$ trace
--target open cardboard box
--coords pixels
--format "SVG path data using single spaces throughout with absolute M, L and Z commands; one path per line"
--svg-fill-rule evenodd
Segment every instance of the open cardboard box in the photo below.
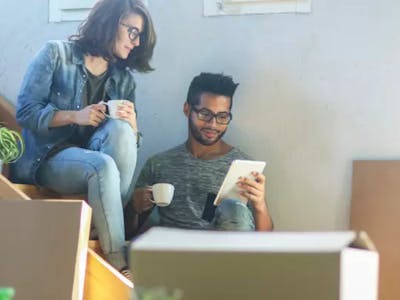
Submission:
M 7 286 L 15 288 L 15 300 L 32 299 L 50 300 L 61 299 L 83 299 L 88 243 L 91 215 L 91 209 L 84 201 L 44 200 L 36 201 L 14 200 L 5 200 L 0 198 L 0 286 Z
M 283 300 L 376 300 L 378 280 L 378 254 L 365 232 L 318 232 L 298 233 L 225 232 L 198 231 L 160 228 L 153 228 L 136 240 L 131 247 L 130 259 L 136 287 L 149 288 L 163 287 L 169 290 L 179 289 L 183 294 L 183 299 L 197 300 L 204 299 L 260 299 Z

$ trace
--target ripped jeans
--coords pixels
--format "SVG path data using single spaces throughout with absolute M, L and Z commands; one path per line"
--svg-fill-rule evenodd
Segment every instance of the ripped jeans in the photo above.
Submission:
M 110 119 L 100 126 L 91 137 L 88 143 L 87 149 L 75 147 L 67 148 L 59 152 L 44 162 L 38 171 L 38 180 L 41 185 L 48 187 L 57 192 L 65 194 L 87 194 L 87 200 L 92 209 L 92 221 L 98 233 L 101 247 L 107 259 L 118 271 L 128 265 L 125 256 L 125 240 L 123 208 L 129 200 L 130 187 L 133 178 L 137 157 L 137 151 L 136 136 L 130 125 L 125 121 Z
M 213 218 L 209 224 L 207 230 L 226 231 L 255 231 L 255 221 L 252 212 L 246 204 L 239 200 L 235 199 L 224 199 L 216 209 L 215 213 Z M 155 206 L 152 211 L 149 217 L 150 218 L 149 222 L 150 226 L 160 226 L 160 215 L 158 211 L 159 207 Z
M 251 231 L 255 230 L 255 223 L 254 218 L 250 209 L 242 201 L 234 199 L 224 199 L 217 208 L 213 219 L 210 225 L 210 229 L 214 230 L 231 231 Z

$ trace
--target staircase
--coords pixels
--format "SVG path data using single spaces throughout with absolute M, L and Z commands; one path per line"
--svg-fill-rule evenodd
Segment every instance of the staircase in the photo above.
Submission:
M 84 231 L 88 233 L 90 225 L 90 216 L 87 223 L 80 231 L 79 236 L 76 236 L 77 239 L 85 237 L 85 239 L 80 247 L 87 252 L 83 259 L 77 257 L 76 265 L 71 267 L 76 272 L 80 271 L 78 269 L 84 270 L 84 275 L 76 277 L 74 284 L 70 286 L 71 290 L 71 299 L 76 300 L 103 300 L 117 299 L 126 300 L 131 299 L 133 284 L 123 276 L 101 257 L 101 251 L 98 241 L 88 241 L 88 234 L 83 234 Z M 77 201 L 77 198 L 66 195 L 59 195 L 47 189 L 38 188 L 31 185 L 27 185 L 13 184 L 4 176 L 0 174 L 0 205 L 5 205 L 11 200 L 19 201 L 26 200 L 39 199 L 46 203 L 50 203 L 49 206 L 55 205 L 68 206 L 68 203 L 78 203 L 83 206 L 87 205 L 83 200 L 82 196 L 78 197 L 81 201 Z M 0 96 L 0 123 L 12 129 L 20 131 L 20 128 L 16 122 L 15 117 L 15 109 L 13 105 Z M 65 242 L 61 234 L 57 240 L 48 241 L 52 245 L 58 243 L 62 245 Z M 2 260 L 18 261 L 18 256 L 14 257 L 1 257 L 1 248 L 0 250 L 0 265 Z M 56 218 L 51 224 L 44 224 L 49 228 L 53 229 L 58 226 Z M 50 297 L 44 292 L 40 299 L 45 300 L 47 299 L 52 300 L 57 299 Z M 18 297 L 24 292 L 16 290 L 16 294 L 14 300 L 23 299 Z M 8 282 L 1 282 L 4 278 L 0 267 L 0 286 Z M 53 274 L 54 278 L 58 278 L 57 269 L 55 269 Z M 37 223 L 43 222 L 45 218 L 38 218 Z M 7 168 L 3 168 L 3 174 L 7 176 Z M 77 219 L 76 222 L 84 224 L 83 219 Z M 18 220 L 19 215 L 17 214 L 12 217 Z M 23 207 L 30 205 L 23 205 L 26 202 L 20 202 Z M 52 199 L 51 201 L 43 200 L 44 199 Z M 31 209 L 36 209 L 33 204 Z M 53 253 L 48 253 L 49 258 Z M 14 278 L 17 283 L 19 278 Z M 46 266 L 46 260 L 42 263 Z M 14 237 L 17 241 L 18 236 Z M 90 214 L 91 216 L 91 210 L 89 206 Z

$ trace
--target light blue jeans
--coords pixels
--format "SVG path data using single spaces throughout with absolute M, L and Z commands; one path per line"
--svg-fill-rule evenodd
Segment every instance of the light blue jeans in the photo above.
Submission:
M 255 223 L 253 215 L 249 207 L 240 200 L 232 199 L 224 199 L 216 209 L 214 217 L 210 225 L 211 225 L 210 229 L 215 230 L 238 231 L 250 231 L 255 230 Z
M 211 230 L 230 231 L 255 231 L 255 223 L 254 218 L 252 212 L 246 204 L 239 200 L 233 199 L 224 199 L 216 209 L 215 214 L 209 225 L 207 229 Z M 150 215 L 150 222 L 151 226 L 156 226 L 160 224 L 160 218 L 157 205 L 156 205 Z
M 136 164 L 137 154 L 136 136 L 130 125 L 124 121 L 110 119 L 100 126 L 90 138 L 87 149 L 75 147 L 65 149 L 51 157 L 43 163 L 38 172 L 38 180 L 40 184 L 64 194 L 87 194 L 88 202 L 92 208 L 92 221 L 98 233 L 100 244 L 107 259 L 116 269 L 120 270 L 128 264 L 125 258 L 125 238 L 123 212 L 123 208 L 129 200 L 130 189 Z

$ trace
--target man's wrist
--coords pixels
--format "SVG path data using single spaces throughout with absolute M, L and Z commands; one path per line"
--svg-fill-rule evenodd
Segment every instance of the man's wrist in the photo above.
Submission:
M 254 211 L 257 212 L 263 212 L 267 211 L 266 201 L 264 200 L 260 201 L 257 201 L 255 204 L 254 202 L 252 203 Z

